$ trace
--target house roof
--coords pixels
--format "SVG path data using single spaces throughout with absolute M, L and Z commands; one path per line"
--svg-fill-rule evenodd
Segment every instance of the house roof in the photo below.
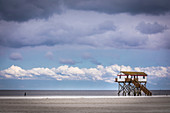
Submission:
M 147 74 L 143 72 L 135 72 L 125 71 L 121 71 L 121 73 L 124 73 L 126 75 L 143 75 L 147 76 Z

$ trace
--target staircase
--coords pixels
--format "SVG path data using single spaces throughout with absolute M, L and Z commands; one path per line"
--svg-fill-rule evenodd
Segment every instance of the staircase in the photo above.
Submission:
M 132 80 L 132 82 L 136 87 L 141 89 L 147 96 L 152 96 L 152 92 L 148 90 L 145 86 L 141 84 L 136 80 L 134 80 L 136 79 Z

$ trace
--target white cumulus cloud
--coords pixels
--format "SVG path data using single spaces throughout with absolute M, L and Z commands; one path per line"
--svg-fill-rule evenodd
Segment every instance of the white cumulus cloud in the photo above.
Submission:
M 3 79 L 35 79 L 46 80 L 50 79 L 63 80 L 92 80 L 90 81 L 101 80 L 107 82 L 113 83 L 115 78 L 119 72 L 121 67 L 121 71 L 137 71 L 137 72 L 141 71 L 147 73 L 149 77 L 155 78 L 158 77 L 169 77 L 170 75 L 170 67 L 156 66 L 158 67 L 137 67 L 133 68 L 129 66 L 123 66 L 125 65 L 120 66 L 116 64 L 115 65 L 107 66 L 105 67 L 101 65 L 99 65 L 95 68 L 84 68 L 74 67 L 66 65 L 60 66 L 56 68 L 50 68 L 52 69 L 46 68 L 34 68 L 27 70 L 23 69 L 20 67 L 12 65 L 10 68 L 3 70 L 0 71 L 0 78 Z

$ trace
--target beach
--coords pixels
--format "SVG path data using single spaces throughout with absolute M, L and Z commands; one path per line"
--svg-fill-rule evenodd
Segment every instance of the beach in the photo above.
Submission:
M 146 96 L 140 97 L 131 97 L 105 96 L 69 96 L 45 97 L 39 97 L 33 96 L 35 97 L 0 97 L 0 112 L 5 113 L 3 112 L 9 113 L 16 112 L 16 113 L 20 112 L 25 113 L 46 113 L 50 112 L 57 113 L 169 113 L 170 111 L 170 96 L 164 96 L 144 97 Z

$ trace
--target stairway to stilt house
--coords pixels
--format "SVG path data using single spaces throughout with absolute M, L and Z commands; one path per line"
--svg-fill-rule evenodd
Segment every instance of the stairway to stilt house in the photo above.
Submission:
M 132 82 L 136 87 L 141 89 L 147 96 L 152 96 L 152 92 L 148 90 L 145 86 L 141 84 L 136 80 L 132 80 Z

